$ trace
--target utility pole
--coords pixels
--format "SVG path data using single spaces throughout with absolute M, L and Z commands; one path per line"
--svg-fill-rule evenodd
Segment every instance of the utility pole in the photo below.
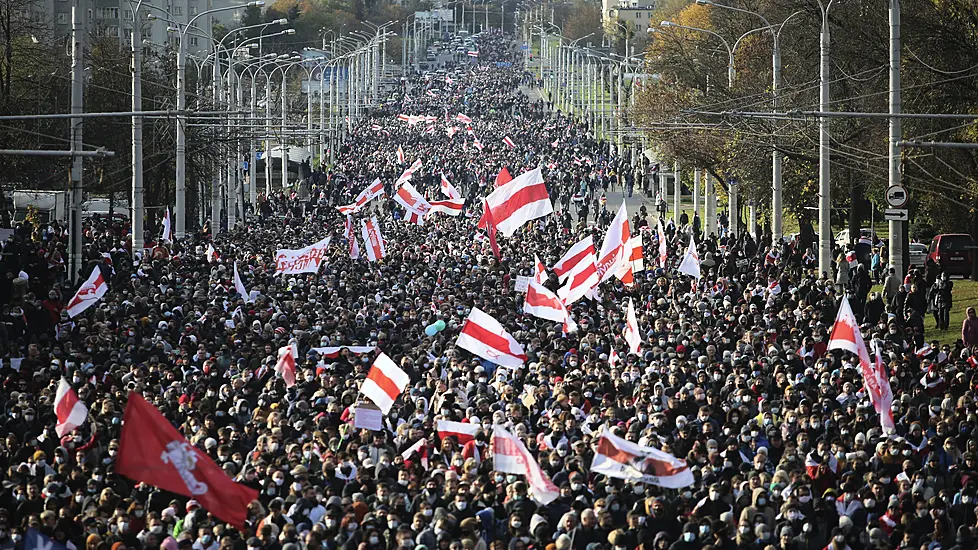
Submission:
M 132 158 L 132 185 L 131 214 L 132 252 L 134 254 L 144 248 L 144 237 L 143 220 L 144 216 L 143 201 L 143 157 L 142 153 L 143 127 L 142 117 L 134 115 L 131 120 Z M 134 4 L 130 3 L 131 10 L 133 14 L 133 26 L 131 34 L 132 76 L 131 88 L 132 92 L 132 111 L 137 112 L 142 112 L 141 89 L 141 56 L 142 46 L 139 9 L 141 3 Z
M 69 260 L 69 277 L 73 282 L 81 278 L 83 237 L 82 221 L 83 185 L 83 157 L 77 153 L 83 152 L 83 117 L 73 116 L 70 121 L 72 163 L 71 172 L 71 201 L 72 207 L 70 229 L 71 238 Z M 75 0 L 72 9 L 72 61 L 71 84 L 71 115 L 80 115 L 83 111 L 84 46 L 82 41 L 84 36 L 81 0 Z
M 890 32 L 889 97 L 889 111 L 891 115 L 899 115 L 902 109 L 901 100 L 901 75 L 900 71 L 901 55 L 901 12 L 900 0 L 890 0 L 889 14 Z M 891 188 L 902 184 L 901 163 L 901 150 L 898 144 L 902 137 L 902 128 L 901 119 L 897 116 L 892 116 L 889 120 L 889 170 L 888 181 Z M 904 274 L 903 252 L 904 248 L 903 221 L 889 220 L 889 252 L 890 264 L 899 278 Z

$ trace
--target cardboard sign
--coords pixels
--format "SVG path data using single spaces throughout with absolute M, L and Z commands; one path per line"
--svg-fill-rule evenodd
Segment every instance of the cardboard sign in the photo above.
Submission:
M 373 431 L 383 431 L 383 415 L 381 410 L 371 403 L 362 403 L 357 405 L 354 411 L 354 427 L 360 429 L 365 429 Z
M 515 292 L 527 292 L 531 278 L 532 277 L 526 276 L 517 276 L 515 283 Z

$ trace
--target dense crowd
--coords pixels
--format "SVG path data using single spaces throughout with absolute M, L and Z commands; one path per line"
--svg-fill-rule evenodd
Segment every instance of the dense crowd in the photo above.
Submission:
M 614 279 L 571 307 L 578 332 L 565 335 L 560 324 L 525 315 L 515 279 L 532 273 L 534 254 L 549 266 L 587 233 L 600 243 L 609 219 L 602 196 L 614 202 L 644 185 L 644 170 L 616 157 L 577 121 L 528 96 L 512 42 L 495 32 L 479 37 L 479 55 L 450 80 L 420 77 L 359 124 L 305 201 L 282 195 L 265 201 L 248 223 L 212 239 L 204 233 L 166 246 L 166 253 L 134 257 L 102 226 L 88 228 L 85 273 L 99 268 L 112 288 L 98 304 L 74 319 L 63 308 L 74 292 L 59 261 L 67 237 L 58 225 L 19 225 L 3 250 L 0 392 L 0 549 L 18 547 L 31 527 L 73 550 L 153 549 L 234 550 L 610 550 L 974 548 L 978 486 L 978 414 L 973 391 L 978 322 L 972 309 L 957 342 L 930 346 L 923 337 L 929 282 L 914 274 L 885 290 L 905 297 L 898 303 L 870 293 L 859 267 L 845 277 L 815 273 L 800 243 L 697 233 L 704 277 L 697 282 L 675 271 L 694 225 L 665 220 L 669 257 L 666 269 L 655 268 L 655 219 L 643 208 L 630 212 L 634 231 L 644 233 L 647 267 L 629 288 Z M 243 531 L 223 524 L 197 502 L 114 473 L 128 392 L 140 392 L 235 481 L 259 490 Z M 433 216 L 420 226 L 404 222 L 399 205 L 379 198 L 357 217 L 377 215 L 388 247 L 382 262 L 351 259 L 336 205 L 347 204 L 377 176 L 391 189 L 402 168 L 395 156 L 400 145 L 408 161 L 424 161 L 411 184 L 436 199 L 442 174 L 469 199 L 462 217 Z M 543 164 L 556 212 L 501 242 L 497 261 L 476 225 L 481 202 L 504 165 L 514 175 Z M 696 481 L 679 490 L 597 476 L 589 469 L 600 429 L 687 460 Z M 879 349 L 891 377 L 896 434 L 886 434 L 867 398 L 854 355 L 825 349 L 842 294 L 848 292 L 870 349 Z M 376 345 L 410 375 L 411 382 L 378 432 L 354 429 L 349 419 L 374 353 L 319 356 L 312 347 Z M 519 369 L 500 367 L 453 346 L 459 330 L 472 307 L 493 315 L 527 349 L 527 362 Z M 489 440 L 495 423 L 520 436 L 561 492 L 546 506 L 537 503 L 524 478 L 494 471 Z M 274 250 L 306 246 L 330 234 L 334 239 L 320 273 L 274 277 Z M 91 411 L 89 421 L 61 439 L 55 433 L 54 393 L 64 376 Z M 274 370 L 278 348 L 295 339 L 299 350 L 297 385 L 289 389 Z M 439 418 L 482 426 L 474 442 L 462 444 L 434 433 Z M 640 354 L 628 354 L 623 338 L 626 299 L 634 299 L 643 342 Z M 438 116 L 434 132 L 396 120 L 401 114 Z M 234 260 L 255 302 L 236 294 L 231 274 Z M 471 132 L 446 133 L 457 112 L 472 117 Z M 423 437 L 426 457 L 404 451 Z M 424 328 L 438 319 L 447 328 L 429 337 Z M 207 261 L 209 243 L 221 258 Z

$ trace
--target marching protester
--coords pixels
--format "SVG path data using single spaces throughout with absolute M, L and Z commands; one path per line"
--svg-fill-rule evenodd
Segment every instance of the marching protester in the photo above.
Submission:
M 263 199 L 246 226 L 159 244 L 165 254 L 133 254 L 105 225 L 89 225 L 80 285 L 66 284 L 62 264 L 47 260 L 68 241 L 63 227 L 19 225 L 3 247 L 0 391 L 0 548 L 259 550 L 613 550 L 974 548 L 978 502 L 978 409 L 974 397 L 978 323 L 972 308 L 956 342 L 925 342 L 922 291 L 889 275 L 884 292 L 869 294 L 869 273 L 840 256 L 838 275 L 818 273 L 802 243 L 710 230 L 697 214 L 657 212 L 653 198 L 635 209 L 645 172 L 616 155 L 571 114 L 556 112 L 538 93 L 505 34 L 487 32 L 456 73 L 415 78 L 353 129 L 331 164 L 312 175 L 307 197 L 283 193 Z M 938 322 L 947 328 L 950 284 L 940 283 L 933 292 Z

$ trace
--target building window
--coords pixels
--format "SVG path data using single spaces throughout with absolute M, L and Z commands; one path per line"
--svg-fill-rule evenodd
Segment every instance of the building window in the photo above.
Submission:
M 193 6 L 193 5 L 188 7 L 188 11 L 189 15 L 197 15 L 198 11 L 198 10 L 197 6 Z
M 124 12 L 124 16 L 125 20 L 132 20 L 133 18 L 133 13 L 131 9 L 126 9 Z
M 182 16 L 183 14 L 183 10 L 181 6 L 174 6 L 174 15 L 178 16 Z
M 641 19 L 642 12 L 636 12 L 636 19 Z
M 70 18 L 68 13 L 62 12 L 58 12 L 56 20 L 57 24 L 65 25 L 70 23 Z
M 196 47 L 198 44 L 198 38 L 196 37 L 191 37 L 193 36 L 189 37 L 190 45 Z

